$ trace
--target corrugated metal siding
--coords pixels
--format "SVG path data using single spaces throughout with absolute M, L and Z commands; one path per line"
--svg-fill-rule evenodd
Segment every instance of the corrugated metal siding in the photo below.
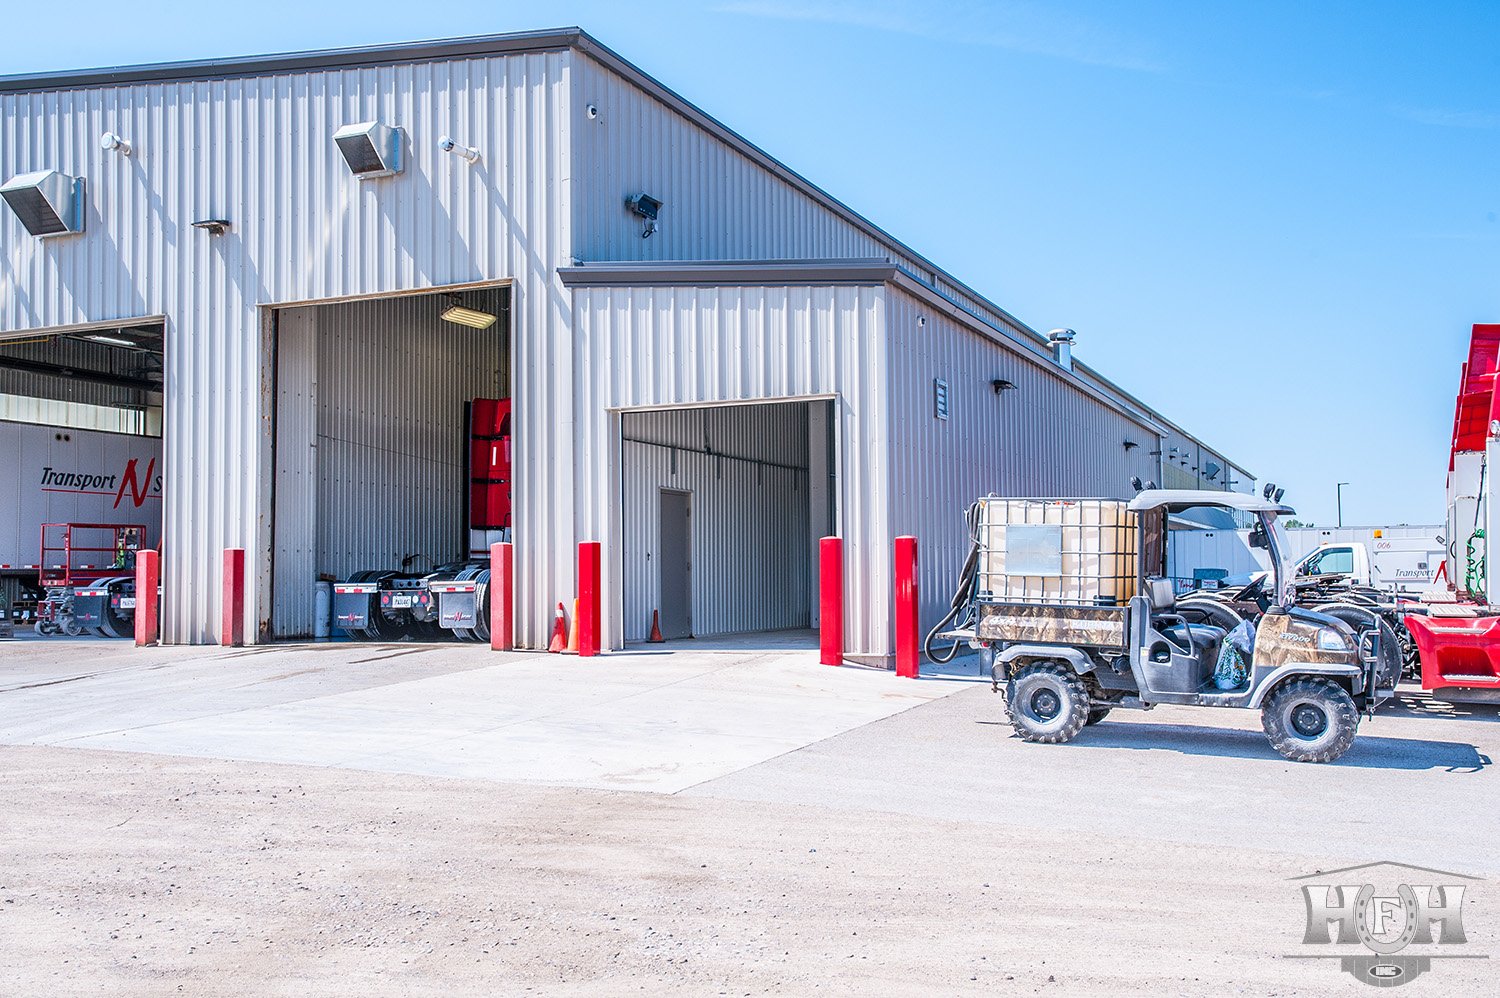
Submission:
M 0 332 L 159 313 L 167 315 L 166 465 L 169 477 L 163 603 L 166 641 L 211 641 L 219 626 L 221 548 L 244 545 L 252 552 L 246 633 L 257 634 L 269 603 L 272 392 L 269 322 L 257 307 L 513 277 L 519 395 L 539 400 L 570 383 L 567 296 L 552 271 L 570 258 L 570 51 L 213 81 L 153 84 L 0 96 L 0 176 L 51 166 L 88 179 L 87 233 L 42 241 L 28 236 L 10 212 L 0 212 Z M 554 536 L 553 496 L 571 493 L 571 409 L 566 391 L 532 411 L 521 403 L 516 420 L 516 459 L 539 469 L 517 489 L 517 526 Z M 362 184 L 350 176 L 330 138 L 338 125 L 377 117 L 406 129 L 406 173 Z M 522 614 L 518 637 L 527 644 L 546 640 L 548 597 L 571 583 L 570 559 L 518 537 L 518 585 L 538 596 L 533 613 Z M 435 147 L 443 133 L 480 150 L 483 160 L 473 167 Z M 106 129 L 124 135 L 137 150 L 128 158 L 98 147 Z M 230 232 L 216 238 L 189 226 L 193 219 L 229 218 Z
M 970 544 L 963 514 L 974 499 L 991 493 L 1010 497 L 1129 497 L 1131 476 L 1151 477 L 1155 472 L 1155 430 L 1102 404 L 1071 384 L 1049 361 L 1033 359 L 966 328 L 910 296 L 894 289 L 889 292 L 891 500 L 892 531 L 918 537 L 919 585 L 924 630 L 945 614 Z M 950 416 L 945 420 L 935 417 L 935 378 L 947 381 Z M 990 382 L 1005 379 L 1018 386 L 997 396 Z M 1126 439 L 1139 445 L 1127 451 Z
M 883 257 L 891 259 L 964 306 L 1005 328 L 1019 330 L 1006 316 L 905 250 L 893 239 L 880 239 L 854 224 L 590 58 L 579 61 L 576 123 L 582 183 L 576 203 L 579 259 L 598 261 L 797 259 Z M 643 240 L 643 222 L 624 207 L 625 197 L 645 192 L 664 201 L 657 233 Z M 598 118 L 590 120 L 582 113 L 587 104 L 599 108 Z
M 883 655 L 889 651 L 890 559 L 887 513 L 889 462 L 885 392 L 884 288 L 850 287 L 730 288 L 603 288 L 574 290 L 578 436 L 577 505 L 566 510 L 577 526 L 557 539 L 565 545 L 573 538 L 601 540 L 614 566 L 605 583 L 605 605 L 612 608 L 612 643 L 623 643 L 621 480 L 621 417 L 610 410 L 635 407 L 781 399 L 837 394 L 838 506 L 846 557 L 846 642 L 852 652 Z
M 502 392 L 502 365 L 508 346 L 504 323 L 481 331 L 438 319 L 444 300 L 428 296 L 405 297 L 283 310 L 278 325 L 279 352 L 275 593 L 273 600 L 273 633 L 280 638 L 312 634 L 313 581 L 322 575 L 341 579 L 363 569 L 423 568 L 464 558 L 467 549 L 464 404 L 476 397 L 498 397 Z M 503 314 L 503 289 L 466 292 L 465 305 L 494 314 Z
M 639 641 L 649 637 L 652 611 L 660 608 L 658 560 L 650 556 L 659 549 L 659 493 L 662 488 L 691 492 L 692 582 L 692 621 L 695 636 L 810 627 L 810 562 L 806 403 L 626 413 L 623 417 L 623 509 L 622 532 L 624 629 L 626 641 Z

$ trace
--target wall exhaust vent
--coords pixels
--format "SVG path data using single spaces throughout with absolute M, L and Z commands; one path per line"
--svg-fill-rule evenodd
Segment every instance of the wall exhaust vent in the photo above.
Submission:
M 73 178 L 53 170 L 45 170 L 16 176 L 0 187 L 0 195 L 32 236 L 43 237 L 83 232 L 85 220 L 85 181 L 81 178 Z
M 350 170 L 357 178 L 363 180 L 393 175 L 402 172 L 402 130 L 372 121 L 344 126 L 334 133 L 334 139 Z

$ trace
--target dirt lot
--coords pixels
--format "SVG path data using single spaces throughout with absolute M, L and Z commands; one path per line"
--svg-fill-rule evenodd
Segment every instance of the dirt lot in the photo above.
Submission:
M 1402 859 L 1488 878 L 1470 884 L 1464 919 L 1469 955 L 1500 954 L 1500 892 L 1494 888 L 1497 797 L 1489 760 L 1500 737 L 1493 707 L 1429 718 L 1419 696 L 1366 731 L 1378 735 L 1348 765 L 1292 766 L 1260 747 L 1248 726 L 1215 727 L 1190 712 L 1113 717 L 1068 747 L 1023 745 L 994 723 L 995 700 L 978 684 L 675 794 L 553 787 L 436 776 L 34 745 L 0 746 L 0 993 L 49 995 L 802 994 L 916 995 L 991 994 L 1310 995 L 1367 993 L 1331 960 L 1299 960 L 1305 909 L 1294 876 L 1381 859 Z M 1403 990 L 1403 994 L 1495 994 L 1495 960 L 1447 960 Z

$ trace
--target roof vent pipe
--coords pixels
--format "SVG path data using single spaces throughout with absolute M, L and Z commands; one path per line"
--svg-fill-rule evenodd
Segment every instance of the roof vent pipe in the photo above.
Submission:
M 1070 329 L 1054 329 L 1048 333 L 1048 340 L 1052 347 L 1054 359 L 1059 366 L 1066 370 L 1071 371 L 1073 367 L 1072 362 L 1071 349 L 1076 333 Z

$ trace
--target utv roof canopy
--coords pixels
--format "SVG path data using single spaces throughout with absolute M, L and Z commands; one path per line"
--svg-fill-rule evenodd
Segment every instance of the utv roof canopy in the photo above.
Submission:
M 1294 509 L 1274 501 L 1251 494 L 1212 490 L 1184 490 L 1157 489 L 1141 491 L 1128 503 L 1128 509 L 1136 511 L 1168 507 L 1168 511 L 1175 513 L 1191 507 L 1215 507 L 1252 512 L 1264 512 L 1290 515 L 1295 513 Z

